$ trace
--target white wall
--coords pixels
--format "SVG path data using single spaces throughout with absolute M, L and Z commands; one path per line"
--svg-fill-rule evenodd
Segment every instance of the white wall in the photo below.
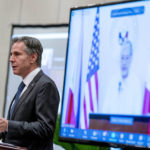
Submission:
M 5 91 L 5 87 L 7 76 L 7 68 L 9 52 L 10 41 L 11 29 L 12 24 L 51 24 L 64 23 L 68 23 L 69 21 L 69 15 L 70 9 L 71 7 L 80 6 L 86 6 L 90 4 L 97 4 L 110 2 L 115 1 L 120 1 L 118 0 L 0 0 L 0 116 L 2 116 L 3 112 L 4 101 Z

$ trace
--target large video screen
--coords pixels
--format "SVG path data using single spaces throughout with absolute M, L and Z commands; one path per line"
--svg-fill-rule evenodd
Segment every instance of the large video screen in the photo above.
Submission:
M 102 145 L 102 144 L 115 147 L 125 147 L 148 148 L 150 147 L 150 37 L 150 0 L 146 0 L 144 1 L 135 1 L 97 5 L 88 7 L 72 8 L 70 11 L 69 35 L 67 53 L 63 94 L 63 99 L 61 116 L 60 131 L 59 135 L 60 140 Z

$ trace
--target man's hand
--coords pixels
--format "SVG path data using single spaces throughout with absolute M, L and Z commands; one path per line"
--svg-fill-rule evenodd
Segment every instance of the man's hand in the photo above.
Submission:
M 5 118 L 0 118 L 0 132 L 4 132 L 7 131 L 8 127 L 8 120 L 4 119 Z

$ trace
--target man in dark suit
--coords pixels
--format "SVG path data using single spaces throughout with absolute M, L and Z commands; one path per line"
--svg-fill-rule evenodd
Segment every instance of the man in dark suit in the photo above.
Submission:
M 22 77 L 24 83 L 23 90 L 19 94 L 21 95 L 17 96 L 18 92 L 15 96 L 10 106 L 7 120 L 3 118 L 0 118 L 0 127 L 1 137 L 4 142 L 9 143 L 20 146 L 25 147 L 29 150 L 53 150 L 53 136 L 55 128 L 56 121 L 59 101 L 59 96 L 58 91 L 55 84 L 49 77 L 44 74 L 40 68 L 41 64 L 41 60 L 43 48 L 39 40 L 35 38 L 29 37 L 21 37 L 19 38 L 15 38 L 12 42 L 10 61 L 13 69 L 13 73 Z

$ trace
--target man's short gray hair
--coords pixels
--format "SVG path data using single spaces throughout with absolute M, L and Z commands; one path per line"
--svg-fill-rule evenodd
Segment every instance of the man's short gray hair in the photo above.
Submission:
M 17 42 L 23 42 L 25 44 L 25 48 L 23 49 L 28 53 L 26 54 L 30 55 L 34 53 L 38 54 L 37 55 L 37 58 L 36 62 L 37 66 L 41 66 L 41 62 L 42 56 L 43 48 L 40 41 L 37 39 L 33 37 L 25 36 L 21 37 L 17 37 L 12 40 L 12 45 Z

